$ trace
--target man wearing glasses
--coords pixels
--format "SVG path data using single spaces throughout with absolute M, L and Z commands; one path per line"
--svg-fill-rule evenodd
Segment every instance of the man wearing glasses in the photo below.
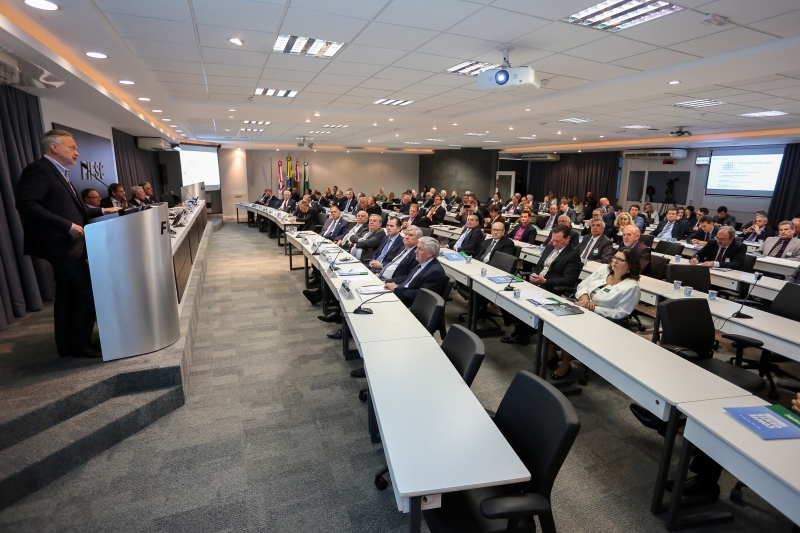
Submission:
M 89 188 L 81 191 L 81 196 L 89 215 L 89 219 L 94 218 L 108 214 L 114 213 L 120 210 L 120 207 L 106 207 L 104 208 L 100 207 L 101 197 L 96 190 Z
M 485 263 L 489 263 L 494 253 L 501 252 L 511 255 L 515 255 L 515 245 L 512 239 L 505 236 L 505 224 L 502 222 L 494 222 L 491 227 L 491 239 L 484 240 L 478 253 L 476 258 Z

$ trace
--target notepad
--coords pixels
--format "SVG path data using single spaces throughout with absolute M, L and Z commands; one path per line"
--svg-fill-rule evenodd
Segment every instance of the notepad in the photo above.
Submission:
M 794 439 L 800 438 L 800 416 L 779 405 L 770 405 L 768 406 L 740 407 L 723 408 L 726 412 L 732 416 L 740 423 L 755 433 L 763 440 Z
M 366 286 L 361 286 L 356 289 L 359 294 L 364 295 L 372 295 L 391 292 L 390 290 L 386 289 L 384 285 L 370 285 Z
M 500 284 L 507 284 L 512 282 L 512 276 L 493 276 L 487 278 L 495 283 Z M 525 281 L 521 278 L 517 277 L 513 277 L 513 283 L 514 282 L 520 282 Z
M 348 276 L 363 275 L 367 275 L 368 273 L 367 271 L 355 269 L 341 269 L 336 272 L 340 276 Z
M 345 258 L 335 260 L 337 264 L 339 264 L 354 263 L 359 261 L 359 260 L 353 257 L 343 257 Z
M 444 252 L 443 254 L 444 258 L 448 260 L 449 261 L 464 261 L 465 257 L 455 252 Z

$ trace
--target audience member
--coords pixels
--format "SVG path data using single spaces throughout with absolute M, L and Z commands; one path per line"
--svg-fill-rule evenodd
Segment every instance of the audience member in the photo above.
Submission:
M 614 253 L 613 242 L 604 235 L 605 226 L 602 220 L 598 219 L 592 219 L 590 225 L 590 235 L 585 236 L 578 249 L 582 262 L 593 261 L 605 264 L 610 263 Z
M 491 224 L 491 239 L 484 239 L 476 256 L 479 260 L 485 263 L 489 263 L 493 254 L 497 252 L 502 252 L 511 255 L 516 255 L 516 247 L 513 241 L 505 235 L 505 224 L 498 220 Z
M 707 243 L 690 261 L 691 264 L 709 267 L 720 267 L 729 268 L 733 270 L 742 270 L 747 250 L 745 245 L 736 241 L 734 228 L 729 226 L 720 226 L 715 241 Z
M 646 272 L 651 260 L 651 249 L 640 240 L 640 233 L 637 227 L 633 225 L 630 225 L 623 228 L 623 246 L 637 253 L 639 257 L 639 262 L 642 272 Z
M 405 276 L 394 277 L 386 281 L 385 288 L 392 291 L 407 307 L 411 306 L 420 289 L 424 288 L 438 294 L 442 294 L 448 282 L 448 278 L 437 258 L 440 246 L 436 239 L 429 237 L 421 237 L 418 242 L 415 253 L 418 265 Z
M 779 223 L 778 228 L 778 236 L 767 237 L 756 252 L 765 256 L 773 257 L 784 258 L 800 261 L 800 240 L 793 238 L 793 223 L 787 220 Z
M 717 215 L 713 219 L 715 225 L 722 226 L 728 226 L 735 227 L 735 218 L 729 214 L 726 206 L 720 206 L 717 210 Z

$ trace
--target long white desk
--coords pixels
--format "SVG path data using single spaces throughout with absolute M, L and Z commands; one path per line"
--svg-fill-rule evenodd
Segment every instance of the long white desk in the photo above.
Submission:
M 286 213 L 263 205 L 250 203 L 241 202 L 234 205 L 237 207 L 237 221 L 238 219 L 238 209 L 243 209 L 266 218 L 277 226 L 278 230 L 277 237 L 277 243 L 279 246 L 283 245 L 285 255 L 289 255 L 290 251 L 286 239 L 281 245 L 281 235 L 286 236 L 289 228 L 302 226 L 303 223 L 289 220 L 290 216 Z

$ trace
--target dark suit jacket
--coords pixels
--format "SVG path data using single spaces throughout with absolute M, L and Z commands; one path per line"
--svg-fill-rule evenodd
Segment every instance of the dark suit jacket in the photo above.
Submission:
M 610 263 L 614 255 L 613 242 L 603 235 L 600 235 L 595 244 L 592 250 L 589 251 L 588 260 L 606 264 Z M 583 257 L 585 250 L 592 238 L 592 235 L 586 235 L 580 244 L 578 250 L 580 257 Z
M 568 248 L 577 250 L 579 245 L 580 236 L 576 230 L 570 230 L 570 241 L 568 245 Z M 546 239 L 544 243 L 545 247 L 549 246 L 552 236 L 552 229 Z
M 424 217 L 418 215 L 418 216 L 413 219 L 409 218 L 405 220 L 409 221 L 409 225 L 413 225 L 419 228 L 430 228 L 430 221 Z
M 755 241 L 751 241 L 749 242 L 756 242 L 763 241 L 767 238 L 777 236 L 777 234 L 775 230 L 768 226 L 767 225 L 755 239 Z M 744 233 L 740 236 L 746 241 L 749 241 L 750 235 L 749 233 Z
M 72 255 L 78 257 L 84 254 L 85 244 L 82 238 L 76 239 L 68 234 L 73 224 L 85 226 L 90 218 L 83 202 L 53 164 L 47 158 L 42 158 L 26 167 L 23 171 L 16 192 L 16 207 L 22 217 L 24 233 L 24 253 L 50 260 L 65 255 Z
M 344 195 L 343 197 L 338 199 L 334 197 L 334 198 L 331 202 L 332 205 L 336 205 L 341 211 L 344 204 L 347 200 L 347 199 Z
M 529 244 L 535 244 L 538 232 L 533 224 L 528 224 L 520 237 L 519 241 L 528 243 Z M 511 227 L 507 233 L 506 236 L 512 239 L 516 233 L 519 225 L 514 225 L 516 226 Z
M 639 257 L 640 264 L 643 274 L 649 265 L 651 261 L 651 249 L 642 242 L 638 241 L 636 245 L 630 249 L 636 252 Z
M 711 219 L 715 224 L 719 224 L 722 226 L 728 226 L 735 227 L 735 217 L 734 217 L 728 213 L 724 218 L 720 219 L 719 216 L 715 216 Z
M 348 246 L 352 245 L 359 239 L 365 235 L 368 231 L 368 223 L 364 223 L 356 234 L 351 236 L 349 242 Z M 347 226 L 346 230 L 342 236 L 342 238 L 348 234 L 352 228 L 354 228 L 357 224 L 357 222 L 353 222 Z M 347 243 L 342 242 L 343 246 Z
M 409 212 L 410 207 L 411 203 L 405 204 L 401 203 L 399 207 L 399 213 L 402 214 L 408 214 Z
M 736 270 L 741 270 L 743 266 L 747 251 L 747 246 L 736 241 L 733 241 L 726 251 L 724 256 L 720 262 L 720 267 Z M 708 243 L 694 256 L 699 262 L 714 261 L 719 251 L 719 246 L 716 240 Z
M 492 258 L 498 252 L 502 252 L 511 255 L 516 255 L 516 246 L 513 240 L 505 236 L 504 236 L 499 239 L 492 252 Z M 481 244 L 480 251 L 474 256 L 479 260 L 483 261 L 484 256 L 495 239 L 484 239 L 483 243 Z
M 295 220 L 298 222 L 302 222 L 303 226 L 299 228 L 298 232 L 299 231 L 308 231 L 313 230 L 314 227 L 319 224 L 319 212 L 311 207 L 310 206 L 304 214 L 301 210 L 297 215 Z
M 474 256 L 480 249 L 481 245 L 485 239 L 485 235 L 479 227 L 471 230 L 461 244 L 459 251 L 464 253 L 470 256 Z M 460 238 L 458 239 L 451 239 L 449 242 L 449 246 L 454 249 Z M 467 231 L 465 228 L 462 233 L 462 234 Z
M 405 247 L 402 235 L 397 235 L 383 260 L 383 264 L 387 264 L 393 260 Z M 383 249 L 389 239 L 389 235 L 385 235 L 373 255 L 373 259 L 376 259 Z
M 101 199 L 100 206 L 102 208 L 109 208 L 114 207 L 111 197 L 106 197 Z
M 682 239 L 686 234 L 686 223 L 685 219 L 678 219 L 673 226 L 671 232 L 672 238 L 678 239 Z M 655 230 L 649 234 L 658 237 L 666 226 L 668 222 L 666 218 L 663 218 L 660 222 Z
M 296 203 L 293 199 L 289 198 L 287 201 L 285 212 L 290 213 L 294 212 L 296 209 Z M 284 200 L 282 198 L 275 206 L 276 209 L 280 209 L 283 204 Z
M 396 268 L 393 273 L 393 278 L 402 278 L 406 276 L 409 272 L 415 268 L 418 264 L 415 253 L 417 247 L 414 247 L 406 256 L 400 263 Z M 402 249 L 398 254 L 402 253 Z
M 382 207 L 376 204 L 375 205 L 369 206 L 366 208 L 366 212 L 370 215 L 374 214 L 381 215 L 382 215 Z
M 433 224 L 437 224 L 443 221 L 446 214 L 446 210 L 441 204 L 438 208 L 432 206 L 426 213 L 426 218 Z M 430 216 L 431 210 L 433 210 L 432 220 Z
M 335 241 L 339 240 L 346 232 L 350 224 L 342 218 L 340 218 L 336 227 L 336 228 L 331 236 L 325 238 Z M 330 226 L 334 224 L 334 219 L 329 217 L 323 225 L 320 235 L 322 235 L 327 231 Z
M 347 213 L 356 213 L 358 208 L 360 208 L 360 204 L 354 197 L 348 204 L 348 200 L 345 198 L 343 202 L 341 202 L 340 206 L 340 210 Z
M 372 259 L 373 255 L 385 236 L 385 231 L 381 228 L 370 235 L 368 230 L 363 236 L 362 234 L 363 241 L 359 239 L 354 245 L 350 253 L 354 253 L 356 248 L 362 249 L 360 261 L 367 263 Z
M 715 225 L 710 233 L 710 238 L 706 240 L 706 233 L 700 228 L 686 238 L 688 242 L 694 239 L 701 241 L 708 242 L 714 241 L 718 232 L 719 228 Z
M 575 210 L 571 208 L 568 208 L 566 212 L 560 212 L 558 216 L 561 216 L 562 214 L 567 215 L 570 219 L 571 223 L 575 223 L 577 215 L 576 214 Z
M 404 276 L 400 277 L 395 276 L 390 281 L 399 285 L 393 292 L 406 306 L 410 307 L 413 303 L 420 289 L 423 288 L 430 290 L 435 293 L 441 295 L 446 287 L 449 280 L 437 258 L 433 258 L 429 263 L 413 280 L 407 288 L 402 286 L 406 280 L 411 278 L 420 265 L 418 263 L 414 269 Z
M 558 286 L 568 286 L 572 287 L 577 286 L 583 265 L 577 250 L 573 248 L 566 247 L 553 262 L 545 276 L 546 282 L 542 287 L 548 291 L 553 292 L 554 288 Z M 546 247 L 537 264 L 533 268 L 532 273 L 540 273 L 544 268 L 546 260 L 555 249 L 551 246 Z

